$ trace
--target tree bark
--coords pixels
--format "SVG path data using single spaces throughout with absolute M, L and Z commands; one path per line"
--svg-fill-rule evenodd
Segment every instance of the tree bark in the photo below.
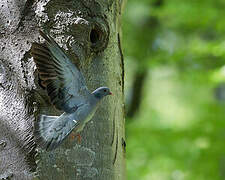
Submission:
M 120 20 L 122 4 L 123 1 L 117 0 L 67 0 L 63 1 L 59 0 L 1 0 L 0 5 L 0 114 L 0 179 L 25 180 L 35 179 L 48 180 L 92 180 L 125 180 L 125 150 L 126 146 L 124 128 L 125 123 L 124 118 L 124 102 L 123 98 L 124 80 L 124 68 L 123 57 L 120 42 Z M 45 90 L 41 86 L 36 71 L 35 63 L 30 55 L 30 50 L 32 42 L 39 42 L 43 40 L 39 38 L 38 28 L 44 29 L 55 39 L 60 46 L 64 48 L 85 76 L 88 88 L 92 90 L 100 86 L 108 86 L 115 96 L 107 97 L 103 100 L 94 117 L 86 126 L 81 134 L 82 138 L 81 144 L 69 137 L 66 140 L 61 146 L 54 151 L 48 152 L 36 148 L 36 145 L 33 140 L 33 124 L 37 116 L 41 114 L 56 115 L 61 114 L 50 103 Z

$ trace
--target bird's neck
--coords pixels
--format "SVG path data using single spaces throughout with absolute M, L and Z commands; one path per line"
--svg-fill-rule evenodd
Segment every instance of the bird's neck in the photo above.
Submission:
M 96 90 L 92 92 L 93 95 L 96 99 L 101 100 L 102 99 L 102 95 L 97 91 Z
M 96 93 L 97 94 L 93 94 L 96 99 L 101 100 L 102 98 L 100 94 Z
M 103 98 L 97 95 L 99 94 L 93 93 L 92 94 L 92 101 L 94 104 L 98 104 L 98 102 L 101 102 L 99 101 Z

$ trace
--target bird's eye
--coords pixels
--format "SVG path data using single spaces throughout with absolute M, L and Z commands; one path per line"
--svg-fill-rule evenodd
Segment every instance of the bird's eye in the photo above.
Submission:
M 103 91 L 106 92 L 106 89 Z

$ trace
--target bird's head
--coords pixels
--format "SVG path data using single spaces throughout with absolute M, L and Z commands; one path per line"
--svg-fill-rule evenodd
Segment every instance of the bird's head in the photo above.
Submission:
M 103 97 L 108 95 L 112 95 L 112 93 L 111 93 L 109 88 L 105 87 L 101 87 L 99 88 L 98 88 L 94 91 L 91 93 L 94 94 L 95 97 L 99 99 L 103 98 Z

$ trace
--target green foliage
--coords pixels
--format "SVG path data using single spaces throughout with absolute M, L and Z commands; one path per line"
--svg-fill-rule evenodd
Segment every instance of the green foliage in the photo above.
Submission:
M 130 180 L 140 179 L 147 180 L 158 180 L 177 179 L 192 180 L 199 179 L 201 180 L 222 179 L 220 176 L 225 169 L 221 163 L 225 164 L 224 160 L 225 156 L 224 152 L 225 146 L 224 140 L 225 136 L 224 105 L 217 102 L 212 95 L 212 86 L 204 75 L 199 72 L 192 72 L 191 78 L 186 74 L 182 74 L 174 68 L 166 67 L 156 67 L 152 69 L 145 87 L 145 97 L 142 103 L 141 110 L 136 118 L 131 122 L 127 122 L 127 156 L 128 178 Z
M 143 64 L 142 68 L 148 66 L 156 65 L 164 63 L 167 64 L 173 64 L 177 66 L 181 66 L 182 70 L 192 68 L 209 69 L 219 67 L 225 63 L 225 45 L 224 41 L 225 37 L 225 12 L 224 14 L 225 1 L 201 0 L 193 0 L 185 1 L 175 0 L 165 1 L 159 6 L 155 6 L 153 1 L 144 1 L 130 0 L 125 11 L 123 21 L 123 43 L 125 55 L 132 56 L 137 60 L 139 64 Z
M 225 104 L 218 101 L 215 97 L 215 89 L 217 85 L 225 81 L 225 12 L 224 14 L 225 1 L 221 0 L 166 0 L 159 6 L 156 5 L 157 0 L 128 0 L 123 18 L 123 49 L 125 57 L 126 77 L 126 96 L 128 96 L 129 89 L 132 82 L 133 71 L 137 68 L 140 70 L 147 69 L 149 73 L 144 89 L 144 95 L 140 112 L 132 119 L 127 119 L 126 133 L 127 135 L 127 168 L 128 180 L 221 180 L 225 179 Z

